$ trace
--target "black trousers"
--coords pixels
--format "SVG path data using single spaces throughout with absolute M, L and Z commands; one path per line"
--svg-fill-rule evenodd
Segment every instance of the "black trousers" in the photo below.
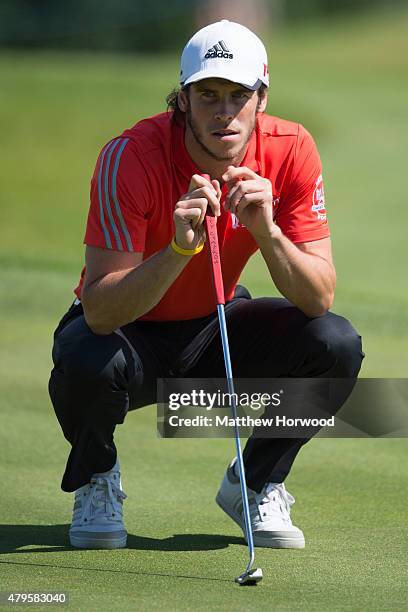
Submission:
M 112 469 L 117 453 L 114 441 L 115 425 L 123 423 L 129 410 L 156 403 L 156 379 L 160 377 L 223 378 L 225 373 L 218 321 L 216 312 L 204 318 L 177 322 L 134 322 L 109 335 L 95 335 L 86 323 L 81 304 L 73 305 L 61 321 L 54 335 L 53 357 L 54 365 L 49 384 L 50 396 L 59 422 L 65 437 L 72 445 L 61 486 L 64 491 L 70 492 L 89 482 L 93 473 Z M 225 308 L 234 376 L 242 378 L 319 377 L 356 379 L 363 357 L 361 338 L 346 319 L 330 312 L 322 317 L 311 319 L 285 299 L 277 298 L 251 299 L 245 287 L 238 287 L 234 298 Z M 249 438 L 244 449 L 244 461 L 248 486 L 259 493 L 266 482 L 282 482 L 288 474 L 299 450 L 309 439 L 298 438 Z M 345 401 L 343 397 L 332 411 L 338 410 Z

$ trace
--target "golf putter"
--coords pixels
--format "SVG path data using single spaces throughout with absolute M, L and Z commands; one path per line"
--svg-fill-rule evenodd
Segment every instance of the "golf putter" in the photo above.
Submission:
M 212 210 L 208 206 L 205 221 L 205 225 L 209 247 L 209 252 L 211 263 L 217 306 L 217 310 L 222 342 L 228 389 L 231 397 L 231 405 L 234 422 L 234 426 L 236 450 L 239 472 L 241 492 L 243 504 L 245 523 L 245 531 L 248 545 L 249 559 L 245 572 L 234 579 L 240 585 L 255 585 L 263 578 L 262 569 L 251 569 L 255 558 L 253 540 L 246 483 L 241 446 L 237 421 L 237 411 L 231 363 L 227 330 L 224 307 L 225 303 L 224 290 L 219 250 L 217 230 L 217 221 Z M 210 181 L 209 175 L 203 173 L 202 177 Z

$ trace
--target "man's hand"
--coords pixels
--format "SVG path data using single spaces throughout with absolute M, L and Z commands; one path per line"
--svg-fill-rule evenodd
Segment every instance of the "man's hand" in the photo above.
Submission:
M 189 191 L 180 198 L 176 205 L 174 213 L 174 220 L 176 229 L 175 240 L 179 247 L 187 250 L 194 249 L 201 245 L 205 240 L 204 220 L 208 204 L 210 205 L 216 217 L 220 215 L 220 202 L 221 192 L 219 182 L 215 180 L 210 181 L 197 174 L 192 176 L 189 187 Z
M 225 204 L 225 209 L 235 214 L 241 223 L 246 226 L 255 239 L 271 237 L 275 233 L 279 231 L 273 220 L 273 198 L 271 182 L 267 179 L 259 176 L 253 171 L 245 167 L 239 167 L 229 166 L 222 178 L 224 182 L 228 184 L 228 193 Z

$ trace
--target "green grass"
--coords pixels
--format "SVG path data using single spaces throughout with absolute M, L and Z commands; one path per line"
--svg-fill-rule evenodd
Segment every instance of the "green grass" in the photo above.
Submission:
M 129 415 L 126 426 L 117 430 L 117 442 L 121 451 L 125 489 L 129 495 L 126 505 L 126 520 L 129 532 L 129 549 L 121 551 L 78 551 L 67 547 L 67 525 L 71 508 L 69 497 L 58 490 L 59 474 L 67 449 L 60 439 L 57 425 L 44 408 L 43 389 L 32 382 L 26 396 L 21 396 L 17 415 L 11 388 L 7 395 L 5 417 L 14 424 L 2 442 L 5 457 L 3 482 L 6 490 L 15 494 L 3 497 L 1 510 L 6 524 L 0 527 L 1 553 L 1 590 L 69 590 L 73 609 L 152 609 L 189 610 L 198 609 L 351 610 L 403 610 L 406 593 L 401 568 L 406 558 L 405 500 L 402 492 L 408 484 L 406 471 L 402 467 L 406 454 L 405 440 L 315 440 L 303 453 L 287 485 L 298 495 L 293 517 L 304 529 L 308 544 L 304 551 L 257 551 L 257 565 L 263 568 L 265 579 L 256 589 L 239 589 L 231 579 L 243 570 L 246 551 L 240 532 L 211 501 L 225 466 L 225 460 L 231 453 L 231 441 L 163 441 L 154 437 L 155 416 L 152 408 Z
M 177 59 L 94 55 L 0 53 L 1 206 L 0 283 L 1 340 L 0 345 L 1 475 L 0 522 L 0 590 L 69 590 L 73 609 L 264 610 L 406 610 L 407 591 L 402 569 L 407 557 L 406 512 L 406 440 L 315 440 L 302 450 L 287 484 L 298 500 L 292 516 L 306 533 L 307 547 L 304 551 L 258 551 L 256 564 L 264 569 L 264 581 L 253 590 L 236 587 L 232 578 L 244 569 L 246 550 L 240 532 L 212 501 L 233 448 L 232 440 L 159 440 L 155 434 L 155 411 L 152 407 L 130 414 L 116 437 L 123 468 L 129 548 L 122 551 L 77 551 L 66 546 L 72 499 L 58 489 L 68 450 L 52 410 L 47 393 L 52 329 L 70 302 L 83 260 L 82 240 L 88 204 L 89 182 L 97 152 L 104 142 L 144 116 L 162 111 L 165 94 L 176 84 Z M 408 91 L 405 75 L 408 67 L 407 12 L 293 31 L 270 42 L 271 81 L 269 112 L 302 122 L 316 137 L 324 164 L 328 205 L 338 277 L 335 310 L 349 318 L 362 334 L 367 355 L 362 375 L 377 377 L 405 377 L 407 373 L 408 297 L 406 286 L 406 158 Z M 242 278 L 255 295 L 274 294 L 261 259 L 254 257 Z

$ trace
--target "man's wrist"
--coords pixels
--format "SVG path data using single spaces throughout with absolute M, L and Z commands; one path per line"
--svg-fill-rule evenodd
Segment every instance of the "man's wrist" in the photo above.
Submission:
M 186 257 L 190 257 L 195 255 L 199 253 L 203 250 L 204 246 L 204 244 L 192 249 L 187 249 L 180 247 L 177 243 L 175 239 L 175 237 L 173 237 L 172 242 L 171 240 L 170 246 L 173 251 L 179 255 Z
M 282 231 L 278 225 L 275 224 L 264 233 L 258 235 L 254 234 L 253 236 L 259 246 L 269 244 L 273 242 L 279 241 L 283 236 Z

